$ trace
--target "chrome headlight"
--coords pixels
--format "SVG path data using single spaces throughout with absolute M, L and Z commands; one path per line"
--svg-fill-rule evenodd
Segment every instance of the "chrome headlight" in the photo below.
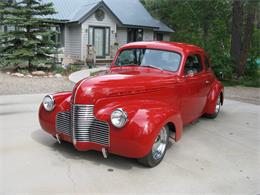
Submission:
M 52 95 L 48 95 L 44 97 L 43 102 L 43 106 L 46 111 L 51 112 L 55 107 L 55 103 L 54 99 Z
M 123 109 L 119 108 L 115 110 L 114 110 L 111 115 L 111 122 L 116 128 L 120 128 L 124 127 L 126 123 L 128 118 L 127 114 Z

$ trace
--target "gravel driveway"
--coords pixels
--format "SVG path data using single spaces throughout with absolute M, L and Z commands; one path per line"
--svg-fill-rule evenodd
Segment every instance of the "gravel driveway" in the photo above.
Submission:
M 67 77 L 59 78 L 41 78 L 43 77 L 35 78 L 22 78 L 11 76 L 0 72 L 0 95 L 5 95 L 26 94 L 30 94 L 49 93 L 63 91 L 71 91 L 74 85 Z M 225 87 L 225 98 L 230 99 L 236 100 L 253 104 L 260 105 L 260 88 L 240 87 Z
M 67 77 L 59 78 L 45 78 L 41 77 L 35 78 L 36 77 L 31 78 L 25 77 L 20 78 L 2 73 L 0 73 L 0 94 L 3 95 L 8 95 L 29 94 L 33 94 L 46 93 L 62 91 L 70 91 L 73 89 L 74 83 L 70 82 Z

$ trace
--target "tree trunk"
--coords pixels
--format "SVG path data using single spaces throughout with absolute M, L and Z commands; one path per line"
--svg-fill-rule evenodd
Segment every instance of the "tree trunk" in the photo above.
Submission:
M 28 61 L 28 68 L 30 72 L 33 70 L 33 63 L 32 65 L 30 58 Z
M 231 58 L 235 67 L 237 67 L 239 63 L 241 48 L 242 31 L 243 25 L 243 4 L 241 0 L 234 0 L 233 3 L 233 7 L 232 29 L 231 46 L 230 55 L 231 53 Z
M 254 27 L 254 23 L 256 15 L 257 6 L 258 2 L 254 0 L 250 0 L 248 6 L 248 11 L 245 28 L 244 33 L 243 41 L 242 43 L 243 47 L 241 53 L 237 70 L 237 74 L 238 78 L 244 75 L 245 70 L 245 66 L 246 64 L 249 51 Z
M 208 48 L 206 47 L 208 43 L 208 34 L 209 26 L 207 22 L 205 22 L 205 24 L 203 26 L 203 34 L 204 48 Z

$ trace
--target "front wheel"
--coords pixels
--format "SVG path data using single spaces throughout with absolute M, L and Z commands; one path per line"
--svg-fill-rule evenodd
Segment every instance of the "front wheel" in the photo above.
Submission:
M 160 131 L 155 140 L 151 150 L 149 153 L 149 154 L 142 158 L 138 159 L 138 162 L 143 165 L 149 167 L 154 167 L 160 163 L 164 157 L 167 147 L 169 140 L 169 128 L 166 126 L 164 126 Z
M 207 114 L 205 115 L 208 119 L 209 118 L 213 119 L 217 117 L 220 111 L 221 107 L 221 95 L 219 95 L 215 106 L 215 110 L 214 114 Z

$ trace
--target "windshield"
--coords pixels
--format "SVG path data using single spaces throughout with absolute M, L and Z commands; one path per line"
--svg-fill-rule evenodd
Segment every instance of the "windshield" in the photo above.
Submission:
M 135 49 L 128 49 L 121 51 L 115 63 L 115 66 L 130 66 L 128 65 L 139 66 L 150 67 L 159 69 L 163 70 L 172 71 L 174 72 L 178 70 L 180 63 L 181 59 L 181 55 L 177 53 L 173 52 L 160 50 L 152 49 L 146 49 L 139 48 Z

